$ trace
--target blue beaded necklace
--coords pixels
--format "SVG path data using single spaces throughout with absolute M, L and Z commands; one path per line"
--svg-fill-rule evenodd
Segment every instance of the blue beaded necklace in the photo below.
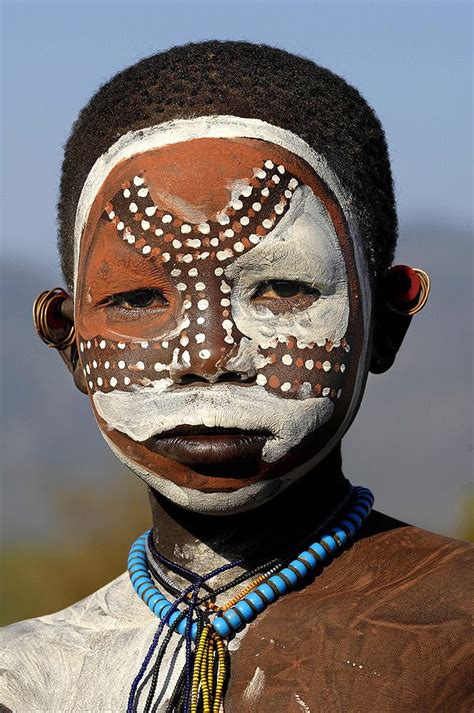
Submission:
M 342 520 L 287 564 L 274 573 L 274 568 L 268 573 L 268 577 L 248 591 L 233 606 L 223 607 L 206 627 L 210 641 L 216 641 L 220 644 L 252 621 L 269 605 L 292 590 L 353 538 L 371 512 L 374 500 L 372 492 L 365 487 L 354 487 L 348 509 Z M 238 561 L 229 563 L 201 577 L 182 568 L 194 581 L 172 602 L 157 588 L 150 573 L 147 554 L 147 542 L 152 542 L 152 535 L 150 530 L 139 537 L 131 547 L 128 559 L 128 568 L 131 582 L 136 592 L 149 608 L 161 621 L 146 657 L 131 687 L 128 709 L 130 713 L 134 710 L 137 688 L 151 660 L 165 625 L 186 638 L 187 659 L 184 710 L 188 712 L 191 681 L 191 644 L 202 638 L 203 629 L 201 612 L 196 617 L 199 591 L 204 583 L 217 575 L 242 563 Z M 180 604 L 186 604 L 188 608 L 184 612 L 179 609 Z M 191 710 L 196 710 L 195 706 L 191 705 Z

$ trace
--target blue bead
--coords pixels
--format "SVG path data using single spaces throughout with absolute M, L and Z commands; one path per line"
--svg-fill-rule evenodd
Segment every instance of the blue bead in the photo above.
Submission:
M 178 633 L 182 636 L 185 636 L 187 623 L 186 618 L 180 622 L 176 629 L 177 633 Z M 170 619 L 168 623 L 171 625 L 174 614 Z
M 240 628 L 243 624 L 241 617 L 231 608 L 225 611 L 223 615 L 226 621 L 231 627 L 232 629 L 236 629 Z
M 315 569 L 317 566 L 317 561 L 315 557 L 310 553 L 308 551 L 304 551 L 299 555 L 301 559 L 303 559 L 309 564 L 312 569 Z
M 303 563 L 296 559 L 291 562 L 291 566 L 295 568 L 299 573 L 302 577 L 304 577 L 308 574 L 308 570 L 307 569 Z
M 328 554 L 326 550 L 322 546 L 319 542 L 317 542 L 313 544 L 312 543 L 311 548 L 321 557 L 321 561 L 327 558 Z
M 216 617 L 212 623 L 212 625 L 217 634 L 218 634 L 222 637 L 226 637 L 231 631 L 229 624 L 220 616 Z
M 129 566 L 140 563 L 145 564 L 145 558 L 139 554 L 133 553 L 131 554 L 130 554 L 128 558 L 128 562 Z
M 335 527 L 332 531 L 334 535 L 338 537 L 341 543 L 341 545 L 344 545 L 348 538 L 346 533 L 339 527 Z
M 286 594 L 288 590 L 288 588 L 284 581 L 277 575 L 273 575 L 273 576 L 269 578 L 269 581 L 273 583 L 276 587 L 281 595 Z
M 297 576 L 293 571 L 288 568 L 284 568 L 277 574 L 287 578 L 290 582 L 291 586 L 295 586 L 296 585 L 298 581 L 298 577 Z M 288 591 L 288 587 L 285 583 L 286 590 L 284 591 Z
M 246 600 L 241 600 L 233 607 L 241 613 L 245 621 L 249 621 L 255 617 L 254 613 L 250 606 L 244 601 Z
M 138 574 L 134 575 L 131 579 L 135 591 L 140 584 L 140 583 L 144 582 L 148 583 L 151 582 L 150 577 L 141 573 L 136 573 Z
M 148 582 L 138 585 L 136 589 L 136 593 L 141 597 L 142 597 L 142 593 L 153 585 L 151 581 L 148 581 Z
M 353 512 L 355 512 L 359 513 L 362 517 L 364 520 L 367 516 L 367 508 L 365 508 L 360 505 L 355 505 L 353 508 Z
M 176 630 L 181 636 L 185 636 L 186 632 L 187 623 L 186 618 L 180 622 L 176 629 Z M 191 625 L 191 639 L 196 640 L 198 629 L 198 624 L 195 620 Z M 170 621 L 174 617 L 170 617 Z
M 133 555 L 138 556 L 145 557 L 145 550 L 143 546 L 135 544 L 130 550 L 129 555 Z
M 164 608 L 168 608 L 171 606 L 166 598 L 163 596 L 161 600 L 154 605 L 153 609 L 154 613 L 158 615 L 161 619 L 163 612 Z
M 149 575 L 149 573 L 147 569 L 144 565 L 139 563 L 137 565 L 130 567 L 130 577 L 131 577 L 140 572 L 144 574 Z
M 335 552 L 337 549 L 337 544 L 333 537 L 331 535 L 327 535 L 321 538 L 321 542 L 324 542 L 329 548 L 331 552 Z
M 259 613 L 264 610 L 266 606 L 264 601 L 262 601 L 261 597 L 254 593 L 255 592 L 251 592 L 243 599 L 250 601 L 250 602 Z
M 270 603 L 274 602 L 277 598 L 277 597 L 273 590 L 265 583 L 261 583 L 257 588 L 263 595 L 267 602 Z
M 149 607 L 152 611 L 155 604 L 163 599 L 163 596 L 156 588 L 155 591 L 150 590 L 150 594 L 145 595 L 144 600 L 148 607 Z
M 349 515 L 352 519 L 356 521 L 358 529 L 359 528 L 360 528 L 363 523 L 362 519 L 361 518 L 358 514 L 353 511 L 352 510 L 349 514 Z
M 352 522 L 348 520 L 343 520 L 340 524 L 341 526 L 346 528 L 349 532 L 352 537 L 356 532 L 356 528 Z
M 161 619 L 165 619 L 167 615 L 170 611 L 172 609 L 172 605 L 168 602 L 166 602 L 166 603 L 161 610 L 160 609 L 159 615 Z
M 181 615 L 181 611 L 176 611 L 167 619 L 167 624 L 171 627 Z M 182 623 L 184 623 L 184 628 L 186 628 L 186 618 L 185 616 Z
M 136 553 L 130 553 L 128 560 L 131 564 L 136 563 L 140 563 L 144 565 L 145 566 L 147 566 L 147 562 L 145 554 L 134 552 Z

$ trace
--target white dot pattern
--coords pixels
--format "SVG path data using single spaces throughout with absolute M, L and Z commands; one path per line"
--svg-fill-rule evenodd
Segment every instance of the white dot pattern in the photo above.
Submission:
M 224 276 L 228 264 L 263 240 L 285 214 L 299 182 L 281 165 L 267 158 L 262 167 L 256 167 L 250 180 L 243 178 L 239 196 L 234 195 L 227 206 L 212 220 L 197 224 L 185 222 L 154 204 L 143 176 L 136 176 L 128 181 L 105 208 L 106 217 L 116 226 L 118 239 L 123 240 L 145 259 L 161 262 L 173 282 L 182 304 L 179 333 L 169 339 L 150 338 L 145 342 L 119 342 L 98 336 L 80 342 L 82 365 L 90 379 L 88 383 L 91 390 L 131 389 L 136 385 L 145 387 L 157 379 L 168 378 L 175 368 L 192 369 L 197 359 L 212 371 L 216 362 L 225 363 L 225 354 L 235 354 L 235 346 L 243 338 L 232 318 L 231 304 L 232 285 Z M 285 398 L 304 398 L 320 396 L 338 399 L 343 395 L 341 377 L 345 370 L 349 345 L 345 339 L 338 346 L 327 342 L 316 344 L 306 344 L 282 337 L 274 340 L 271 347 L 259 347 L 257 364 L 256 384 Z M 206 329 L 221 325 L 221 344 L 219 353 L 214 332 L 208 340 Z

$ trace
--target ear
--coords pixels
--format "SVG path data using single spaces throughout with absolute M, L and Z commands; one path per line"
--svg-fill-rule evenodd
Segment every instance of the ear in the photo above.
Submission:
M 87 394 L 87 387 L 85 377 L 80 364 L 76 339 L 72 345 L 64 349 L 58 350 L 59 354 L 72 376 L 76 386 L 82 393 Z M 60 304 L 59 310 L 61 316 L 69 327 L 74 326 L 74 300 L 69 294 L 66 299 Z
M 375 313 L 372 340 L 372 347 L 370 365 L 370 371 L 375 374 L 379 374 L 388 371 L 393 364 L 395 360 L 397 353 L 400 348 L 412 319 L 411 316 L 403 315 L 393 312 L 384 301 L 375 305 Z
M 422 309 L 426 303 L 430 290 L 430 279 L 427 273 L 422 270 L 403 265 L 399 265 L 389 269 L 383 279 L 376 296 L 370 368 L 371 373 L 382 373 L 387 371 L 392 365 L 400 348 L 412 319 L 413 315 Z

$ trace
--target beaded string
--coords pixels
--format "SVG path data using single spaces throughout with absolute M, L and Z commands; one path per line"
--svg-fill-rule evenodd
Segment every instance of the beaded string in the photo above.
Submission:
M 197 574 L 187 570 L 196 581 L 185 589 L 172 604 L 155 587 L 145 566 L 146 556 L 144 546 L 145 539 L 150 534 L 147 532 L 138 539 L 131 548 L 129 558 L 129 570 L 132 583 L 142 598 L 148 597 L 149 604 L 153 600 L 155 608 L 160 604 L 159 611 L 153 610 L 162 619 L 160 623 L 147 653 L 138 673 L 133 682 L 130 691 L 127 709 L 127 713 L 133 713 L 135 699 L 138 686 L 148 667 L 155 651 L 164 628 L 165 624 L 172 626 L 189 640 L 196 638 L 197 630 L 197 622 L 191 619 L 189 627 L 184 617 L 185 613 L 179 611 L 178 606 L 183 603 L 194 590 L 198 591 L 207 580 L 241 564 L 241 560 L 223 565 L 201 577 Z M 191 650 L 191 643 L 187 647 L 187 657 Z
M 218 713 L 223 694 L 226 672 L 226 652 L 223 640 L 251 621 L 272 602 L 289 591 L 354 536 L 369 514 L 373 504 L 373 494 L 366 488 L 353 488 L 354 497 L 349 511 L 340 523 L 283 568 L 281 560 L 275 559 L 271 563 L 276 570 L 259 576 L 222 607 L 217 607 L 217 616 L 203 628 L 193 618 L 193 613 L 199 612 L 198 605 L 207 602 L 220 593 L 262 571 L 262 565 L 254 570 L 245 573 L 227 585 L 198 598 L 198 594 L 204 582 L 222 572 L 238 565 L 241 561 L 230 563 L 202 577 L 173 562 L 170 567 L 192 582 L 171 605 L 166 598 L 155 586 L 150 576 L 145 543 L 149 532 L 140 537 L 132 547 L 129 559 L 130 576 L 134 588 L 147 604 L 162 620 L 149 651 L 133 684 L 130 694 L 128 712 L 136 690 L 136 682 L 140 680 L 150 661 L 165 623 L 186 638 L 186 666 L 177 683 L 170 703 L 176 706 L 184 693 L 184 710 L 197 713 L 199 700 L 202 700 L 204 713 Z M 196 642 L 193 672 L 189 675 L 191 664 L 192 640 Z M 180 612 L 177 607 L 184 602 L 188 607 L 187 612 Z M 327 526 L 333 516 L 319 526 L 318 531 Z M 159 663 L 153 673 L 157 682 Z M 214 661 L 217 656 L 217 669 L 215 673 Z M 150 701 L 153 697 L 156 689 L 155 682 Z M 152 555 L 154 547 L 151 540 Z

